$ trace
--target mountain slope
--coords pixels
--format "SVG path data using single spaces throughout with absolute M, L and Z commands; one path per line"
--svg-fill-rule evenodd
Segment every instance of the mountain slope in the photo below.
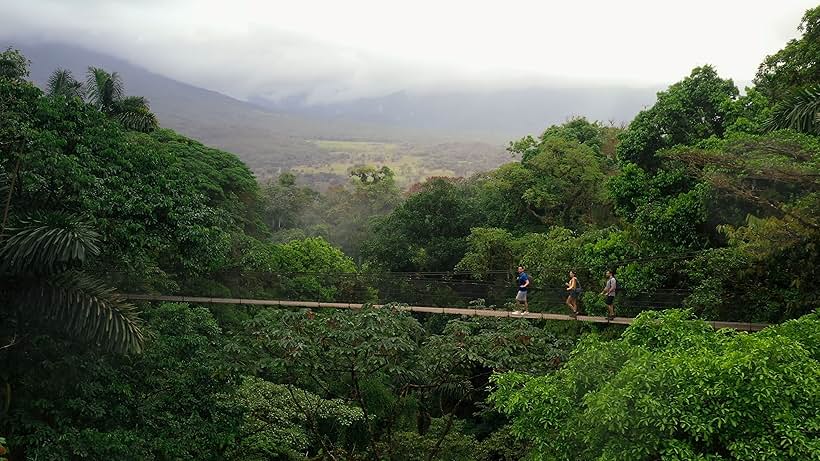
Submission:
M 127 94 L 147 97 L 161 124 L 212 145 L 242 154 L 278 154 L 277 148 L 298 144 L 307 137 L 318 137 L 322 132 L 330 136 L 337 134 L 332 130 L 323 130 L 307 119 L 279 114 L 216 92 L 201 88 L 158 75 L 119 59 L 84 49 L 56 44 L 15 44 L 31 61 L 31 79 L 42 87 L 54 69 L 60 67 L 71 70 L 79 80 L 84 80 L 87 67 L 94 66 L 117 72 L 123 77 Z
M 431 175 L 463 176 L 495 167 L 511 159 L 502 146 L 512 139 L 541 132 L 548 125 L 561 122 L 574 115 L 618 123 L 628 121 L 644 106 L 654 101 L 654 90 L 619 88 L 539 88 L 485 91 L 450 90 L 434 93 L 400 92 L 380 97 L 328 104 L 309 104 L 305 96 L 295 95 L 278 102 L 255 98 L 248 102 L 162 76 L 120 59 L 64 44 L 12 43 L 32 61 L 32 79 L 42 87 L 53 70 L 59 67 L 70 69 L 79 80 L 84 80 L 87 67 L 94 66 L 117 72 L 123 77 L 127 94 L 146 96 L 162 125 L 213 146 L 236 153 L 263 180 L 286 170 L 298 171 L 305 181 L 319 187 L 346 182 L 347 169 L 363 163 L 385 164 L 397 170 L 401 183 L 408 184 Z
M 461 90 L 426 92 L 403 91 L 381 97 L 327 104 L 309 104 L 304 96 L 291 97 L 280 101 L 269 101 L 261 98 L 251 99 L 256 103 L 274 110 L 307 116 L 331 118 L 355 122 L 376 123 L 407 128 L 458 133 L 472 133 L 476 136 L 508 139 L 530 133 L 538 133 L 551 124 L 560 123 L 573 116 L 585 116 L 592 120 L 610 121 L 616 124 L 629 122 L 638 111 L 654 102 L 657 88 L 604 87 L 544 87 L 485 91 L 471 91 Z
M 416 131 L 370 124 L 330 120 L 310 114 L 292 115 L 277 112 L 212 91 L 181 82 L 153 73 L 120 59 L 83 49 L 59 44 L 11 44 L 20 49 L 31 61 L 31 79 L 43 88 L 54 69 L 61 67 L 71 70 L 77 80 L 84 80 L 87 67 L 94 66 L 117 72 L 124 78 L 126 94 L 145 96 L 164 127 L 168 127 L 202 142 L 235 153 L 263 179 L 291 169 L 306 169 L 305 179 L 321 186 L 346 181 L 344 168 L 340 171 L 325 171 L 330 164 L 338 164 L 335 153 L 313 141 L 319 139 L 354 141 L 379 141 L 389 143 L 406 143 L 405 151 L 410 149 L 432 162 L 439 153 L 438 143 L 447 140 Z M 476 162 L 476 168 L 452 173 L 463 174 L 497 165 L 505 159 L 501 145 L 481 145 L 482 161 Z M 423 177 L 425 171 L 436 168 L 421 168 L 409 181 Z

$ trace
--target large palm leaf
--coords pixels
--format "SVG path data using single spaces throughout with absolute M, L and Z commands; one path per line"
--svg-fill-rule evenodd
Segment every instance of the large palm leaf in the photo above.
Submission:
M 132 96 L 134 97 L 127 97 L 115 102 L 112 108 L 112 113 L 117 120 L 126 128 L 133 130 L 145 132 L 149 132 L 157 128 L 158 124 L 156 116 L 151 111 L 147 99 L 140 97 Z
M 1 203 L 4 210 L 8 202 L 10 202 L 9 194 L 11 187 L 8 173 L 4 169 L 0 168 L 0 205 Z M 0 239 L 2 239 L 1 235 Z
M 0 200 L 1 198 L 4 207 L 7 200 L 7 196 L 10 189 L 10 185 L 8 179 L 8 174 L 0 168 Z
M 93 341 L 113 351 L 124 353 L 135 353 L 141 351 L 143 338 L 138 310 L 104 283 L 80 271 L 70 270 L 41 278 L 33 283 L 24 284 L 17 297 L 18 308 L 22 309 L 27 317 L 33 317 L 51 327 L 62 330 L 77 338 Z
M 817 84 L 796 90 L 783 101 L 776 106 L 770 118 L 767 122 L 767 128 L 770 130 L 788 128 L 805 133 L 820 134 L 820 84 Z
M 115 102 L 121 99 L 124 92 L 122 80 L 117 72 L 109 73 L 101 68 L 89 67 L 87 74 L 86 89 L 89 102 L 104 112 L 109 114 Z
M 82 83 L 76 80 L 69 70 L 59 68 L 52 73 L 52 74 L 49 78 L 47 86 L 47 94 L 52 97 L 57 96 L 62 96 L 70 99 L 75 97 L 82 98 L 84 95 L 84 91 Z
M 55 213 L 41 217 L 25 219 L 16 227 L 7 229 L 8 236 L 0 250 L 0 274 L 49 273 L 59 270 L 66 264 L 73 262 L 83 262 L 87 256 L 100 253 L 96 242 L 100 236 L 78 218 L 68 215 Z
M 97 233 L 75 216 L 60 214 L 50 215 L 25 220 L 15 227 L 7 229 L 8 235 L 0 249 L 0 281 L 4 297 L 19 314 L 66 331 L 78 337 L 95 341 L 113 350 L 125 352 L 140 351 L 143 339 L 137 310 L 103 283 L 75 269 L 89 256 L 98 254 Z

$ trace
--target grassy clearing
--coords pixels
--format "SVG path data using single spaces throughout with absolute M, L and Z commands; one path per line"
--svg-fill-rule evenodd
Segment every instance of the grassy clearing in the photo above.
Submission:
M 368 142 L 360 141 L 324 140 L 313 140 L 312 143 L 321 149 L 330 152 L 356 153 L 365 154 L 381 154 L 394 153 L 398 151 L 400 146 L 394 143 Z
M 395 172 L 397 183 L 401 186 L 406 186 L 425 179 L 431 176 L 456 176 L 453 170 L 430 164 L 430 157 L 421 156 L 413 152 L 410 147 L 391 143 L 325 140 L 313 140 L 312 143 L 328 154 L 328 160 L 309 165 L 302 165 L 292 168 L 296 173 L 311 174 L 327 173 L 344 176 L 354 167 L 364 165 L 387 166 Z

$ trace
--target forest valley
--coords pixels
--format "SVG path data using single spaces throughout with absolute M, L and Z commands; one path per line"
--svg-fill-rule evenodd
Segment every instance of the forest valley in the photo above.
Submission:
M 799 28 L 803 35 L 763 61 L 752 86 L 742 92 L 710 66 L 701 66 L 657 95 L 657 101 L 621 129 L 577 117 L 509 144 L 510 164 L 466 178 L 433 177 L 402 192 L 389 168 L 365 165 L 350 170 L 350 184 L 318 194 L 289 172 L 261 185 L 237 157 L 159 127 L 144 97 L 127 96 L 117 73 L 91 67 L 85 82 L 58 68 L 44 91 L 27 81 L 28 60 L 11 48 L 0 55 L 0 194 L 3 206 L 0 265 L 0 460 L 69 460 L 820 460 L 820 276 L 820 9 L 807 10 Z M 582 309 L 602 315 L 604 272 L 613 269 L 620 284 L 616 302 L 619 315 L 638 316 L 631 326 L 410 314 L 390 305 L 356 311 L 291 309 L 163 303 L 128 304 L 120 293 L 182 294 L 274 299 L 506 306 L 515 296 L 514 269 L 521 263 L 533 278 L 532 311 L 566 312 L 561 291 L 571 269 L 586 288 Z M 773 323 L 755 334 L 713 329 L 701 319 Z

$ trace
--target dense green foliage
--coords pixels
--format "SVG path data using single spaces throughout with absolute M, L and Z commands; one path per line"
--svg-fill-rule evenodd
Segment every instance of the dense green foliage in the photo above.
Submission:
M 801 132 L 807 133 L 820 134 L 820 85 L 815 84 L 804 88 L 793 90 L 791 94 L 774 108 L 771 116 L 766 126 L 771 129 L 782 129 L 786 128 Z
M 732 81 L 721 78 L 713 67 L 703 66 L 659 94 L 656 104 L 637 115 L 620 134 L 614 160 L 609 141 L 614 130 L 579 118 L 549 128 L 539 137 L 528 136 L 510 144 L 509 151 L 522 160 L 461 181 L 430 180 L 419 188 L 391 214 L 377 222 L 364 246 L 367 265 L 388 270 L 433 271 L 463 270 L 484 282 L 507 287 L 517 264 L 528 266 L 536 284 L 532 298 L 547 309 L 560 303 L 568 271 L 574 269 L 588 291 L 583 303 L 592 312 L 601 312 L 603 298 L 594 295 L 608 268 L 617 271 L 621 312 L 632 315 L 647 307 L 692 307 L 697 314 L 712 318 L 776 321 L 810 312 L 820 296 L 814 272 L 818 258 L 818 144 L 814 124 L 817 101 L 774 100 L 770 85 L 747 89 L 742 97 Z M 819 75 L 807 71 L 796 80 L 768 65 L 766 85 L 783 84 L 811 95 Z M 804 36 L 786 46 L 806 51 L 814 46 L 816 10 L 810 10 L 803 23 Z M 798 130 L 768 131 L 785 106 L 800 120 L 780 125 Z
M 6 229 L 8 236 L 0 250 L 0 293 L 5 301 L 9 317 L 5 326 L 13 338 L 32 329 L 48 328 L 61 329 L 78 338 L 94 341 L 121 352 L 139 352 L 142 346 L 143 336 L 135 309 L 101 281 L 78 268 L 86 261 L 86 254 L 95 255 L 99 253 L 98 235 L 75 217 L 52 213 L 41 218 L 19 220 L 19 227 Z
M 435 442 L 448 440 L 455 426 L 470 426 L 481 435 L 486 435 L 487 429 L 473 413 L 476 402 L 481 401 L 491 370 L 518 369 L 544 372 L 566 356 L 568 343 L 526 322 L 461 320 L 450 322 L 441 334 L 431 335 L 412 317 L 397 310 L 377 309 L 353 314 L 343 311 L 306 315 L 301 312 L 263 311 L 245 323 L 243 357 L 256 373 L 270 380 L 287 383 L 328 398 L 351 401 L 362 413 L 330 428 L 315 421 L 325 409 L 320 406 L 302 409 L 309 423 L 307 430 L 320 443 L 322 450 L 336 453 L 343 459 L 359 458 L 359 453 L 376 454 L 379 458 L 398 459 L 412 443 L 424 445 L 424 438 L 431 440 L 425 452 L 415 454 L 421 458 L 452 459 L 444 450 L 456 450 Z
M 801 38 L 790 40 L 783 49 L 772 55 L 766 57 L 759 67 L 755 80 L 756 87 L 775 104 L 767 125 L 770 129 L 789 128 L 808 133 L 820 134 L 820 102 L 818 104 L 820 79 L 820 64 L 817 57 L 820 53 L 820 5 L 805 13 L 798 28 L 802 33 Z
M 82 83 L 76 80 L 70 71 L 65 69 L 56 69 L 49 78 L 48 83 L 47 94 L 52 97 L 77 98 L 82 98 L 85 94 L 85 90 Z
M 92 67 L 84 84 L 62 69 L 52 74 L 46 93 L 27 81 L 28 60 L 12 49 L 0 54 L 0 175 L 0 458 L 95 460 L 314 460 L 725 459 L 817 459 L 820 404 L 820 320 L 815 312 L 820 296 L 816 270 L 820 263 L 820 143 L 816 129 L 817 8 L 805 13 L 801 37 L 764 61 L 753 87 L 741 92 L 709 66 L 696 68 L 622 129 L 577 117 L 509 144 L 514 162 L 467 178 L 434 177 L 401 191 L 394 170 L 375 166 L 350 167 L 349 183 L 320 193 L 302 185 L 300 176 L 287 172 L 261 185 L 235 156 L 158 127 L 143 98 L 125 96 L 119 74 Z M 581 307 L 591 313 L 604 313 L 603 272 L 616 271 L 618 315 L 640 315 L 628 329 L 612 325 L 410 314 L 398 302 L 502 309 L 515 293 L 514 270 L 524 264 L 531 277 L 530 310 L 563 312 L 569 270 L 574 270 L 583 288 Z M 385 302 L 357 310 L 263 308 L 251 305 L 139 304 L 140 311 L 123 301 L 121 292 L 345 302 Z M 718 320 L 784 322 L 754 334 L 716 330 L 695 317 Z
M 56 339 L 38 337 L 28 349 L 31 363 L 48 363 L 46 370 L 29 370 L 19 377 L 20 385 L 5 426 L 5 432 L 11 436 L 15 447 L 30 459 L 111 459 L 134 460 L 175 459 L 214 459 L 235 441 L 235 429 L 242 421 L 243 407 L 227 403 L 225 394 L 231 391 L 238 379 L 230 361 L 221 353 L 225 341 L 220 329 L 207 309 L 178 305 L 164 305 L 144 313 L 152 340 L 143 354 L 131 357 L 101 357 L 93 350 L 79 349 Z
M 644 312 L 623 334 L 620 340 L 604 341 L 593 335 L 586 336 L 576 347 L 569 362 L 557 373 L 536 377 L 514 372 L 495 377 L 497 388 L 490 398 L 500 409 L 514 418 L 513 432 L 533 442 L 533 459 L 586 460 L 632 459 L 727 460 L 765 459 L 788 460 L 816 459 L 820 451 L 818 434 L 820 400 L 820 370 L 818 340 L 820 321 L 816 314 L 750 335 L 714 330 L 703 322 L 689 319 L 687 311 L 668 311 L 662 314 Z
M 713 67 L 705 66 L 693 70 L 690 76 L 671 86 L 666 91 L 658 93 L 658 99 L 654 106 L 639 113 L 631 123 L 628 130 L 623 133 L 617 151 L 619 161 L 635 163 L 645 168 L 657 168 L 656 153 L 661 149 L 681 144 L 688 144 L 714 136 L 721 137 L 731 122 L 728 117 L 732 100 L 738 96 L 738 90 L 732 81 L 721 79 Z
M 820 76 L 820 63 L 817 58 L 820 53 L 820 6 L 806 11 L 797 30 L 803 33 L 800 38 L 790 40 L 785 47 L 772 55 L 766 57 L 759 67 L 754 84 L 769 98 L 775 100 L 781 99 L 795 89 L 817 83 Z
M 29 76 L 29 61 L 20 53 L 18 51 L 8 47 L 4 52 L 0 53 L 0 78 L 11 80 L 16 80 L 23 79 Z
M 361 256 L 361 247 L 373 218 L 389 213 L 400 202 L 400 191 L 396 185 L 394 172 L 386 167 L 361 166 L 349 170 L 350 184 L 331 188 L 323 195 L 307 187 L 298 185 L 294 174 L 284 173 L 274 182 L 269 182 L 263 190 L 266 206 L 265 213 L 266 219 L 274 231 L 273 240 L 281 242 L 313 236 L 320 236 L 343 249 L 345 253 L 358 261 Z
M 237 264 L 233 249 L 244 242 L 244 235 L 261 236 L 267 232 L 257 214 L 259 189 L 249 170 L 233 155 L 210 148 L 166 130 L 144 134 L 122 128 L 93 107 L 78 100 L 46 97 L 28 82 L 1 80 L 3 100 L 0 110 L 13 124 L 7 132 L 0 133 L 0 142 L 12 147 L 4 150 L 3 165 L 10 175 L 14 172 L 16 159 L 20 161 L 17 182 L 12 198 L 13 213 L 59 210 L 82 216 L 105 239 L 100 257 L 107 271 L 123 271 L 133 278 L 152 281 L 157 286 L 183 283 L 174 277 L 205 274 Z

